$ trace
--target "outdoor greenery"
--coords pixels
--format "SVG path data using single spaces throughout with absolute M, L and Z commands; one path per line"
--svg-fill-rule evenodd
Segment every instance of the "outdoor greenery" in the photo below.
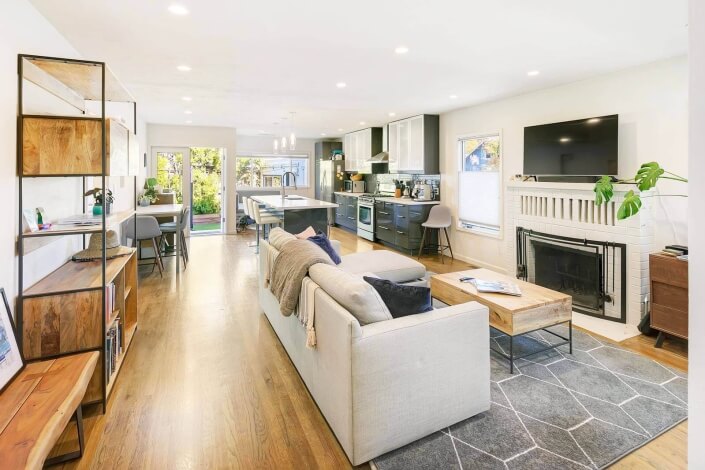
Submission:
M 643 163 L 633 179 L 612 181 L 612 177 L 608 176 L 602 176 L 596 183 L 594 189 L 596 196 L 595 202 L 599 206 L 604 202 L 608 202 L 612 199 L 614 192 L 613 184 L 632 184 L 637 186 L 640 192 L 647 191 L 655 187 L 660 179 L 668 179 L 688 183 L 687 179 L 665 170 L 656 162 Z M 642 206 L 642 198 L 647 196 L 641 194 L 637 194 L 632 190 L 626 193 L 622 203 L 617 213 L 617 219 L 622 220 L 637 214 Z M 661 195 L 665 196 L 688 197 L 685 195 L 677 194 Z
M 192 197 L 194 214 L 220 214 L 221 210 L 221 187 L 222 161 L 220 149 L 214 148 L 191 148 L 191 163 L 193 187 L 193 193 Z
M 219 214 L 221 210 L 221 187 L 222 161 L 221 150 L 217 148 L 190 148 L 190 157 L 193 187 L 192 199 L 193 203 L 192 210 L 194 214 Z M 175 191 L 177 203 L 183 203 L 182 181 L 183 177 L 183 155 L 178 152 L 160 152 L 157 157 L 157 186 Z
M 298 186 L 304 186 L 308 185 L 308 159 L 301 157 L 292 157 L 285 156 L 281 157 L 275 157 L 260 158 L 252 157 L 238 157 L 236 163 L 236 180 L 237 186 L 243 187 L 260 188 L 270 187 L 275 189 L 281 187 L 281 176 L 287 171 L 293 172 L 296 176 L 296 181 Z
M 167 152 L 159 152 L 157 156 L 157 185 L 164 189 L 170 189 L 175 192 L 177 203 L 183 203 L 182 183 L 183 167 L 183 154 L 179 152 L 175 153 Z

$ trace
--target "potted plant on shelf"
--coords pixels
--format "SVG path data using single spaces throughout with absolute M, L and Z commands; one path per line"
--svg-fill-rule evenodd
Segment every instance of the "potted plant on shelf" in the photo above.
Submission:
M 93 196 L 94 200 L 93 215 L 101 215 L 103 212 L 103 200 L 104 194 L 102 188 L 95 188 L 86 192 L 84 196 Z M 105 193 L 106 215 L 110 214 L 112 205 L 114 201 L 113 194 L 111 190 L 107 189 Z
M 641 166 L 633 179 L 618 180 L 614 181 L 611 176 L 602 176 L 596 183 L 594 189 L 596 196 L 595 202 L 598 206 L 611 200 L 614 192 L 613 184 L 629 184 L 636 185 L 640 192 L 648 191 L 656 186 L 659 179 L 666 179 L 688 183 L 688 179 L 665 170 L 656 162 L 641 164 Z M 640 194 L 636 194 L 633 189 L 625 194 L 624 199 L 617 213 L 617 219 L 623 220 L 638 213 L 642 205 L 642 198 L 648 196 Z M 687 195 L 679 194 L 659 195 L 660 196 L 687 197 Z
M 140 197 L 139 202 L 140 206 L 146 207 L 150 205 L 150 203 L 154 203 L 158 200 L 157 187 L 157 182 L 156 178 L 147 178 L 144 185 L 144 189 Z

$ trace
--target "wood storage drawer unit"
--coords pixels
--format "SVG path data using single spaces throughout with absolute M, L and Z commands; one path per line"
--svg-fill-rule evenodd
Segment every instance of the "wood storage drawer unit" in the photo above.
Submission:
M 101 133 L 102 121 L 96 118 L 48 117 L 29 116 L 23 118 L 22 133 L 23 151 L 22 168 L 23 176 L 82 175 L 100 175 L 102 171 Z M 129 130 L 116 120 L 108 119 L 106 123 L 106 175 L 117 176 L 127 176 L 129 169 L 128 161 L 129 149 Z
M 652 307 L 650 325 L 653 329 L 688 340 L 688 317 L 689 313 L 688 302 L 688 262 L 664 255 L 658 254 L 651 254 L 649 259 L 651 298 Z

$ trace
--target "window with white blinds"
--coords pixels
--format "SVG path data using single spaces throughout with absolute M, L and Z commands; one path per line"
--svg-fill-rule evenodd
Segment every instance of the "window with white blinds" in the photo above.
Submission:
M 460 163 L 458 189 L 459 226 L 464 229 L 479 233 L 498 236 L 501 232 L 501 135 L 497 133 L 464 137 L 458 139 L 458 148 Z

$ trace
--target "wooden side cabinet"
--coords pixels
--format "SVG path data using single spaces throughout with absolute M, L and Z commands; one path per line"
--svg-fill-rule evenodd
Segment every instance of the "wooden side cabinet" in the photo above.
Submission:
M 660 332 L 654 347 L 661 347 L 666 334 L 688 340 L 688 262 L 662 254 L 651 254 L 649 260 L 651 300 L 651 308 L 650 327 Z

